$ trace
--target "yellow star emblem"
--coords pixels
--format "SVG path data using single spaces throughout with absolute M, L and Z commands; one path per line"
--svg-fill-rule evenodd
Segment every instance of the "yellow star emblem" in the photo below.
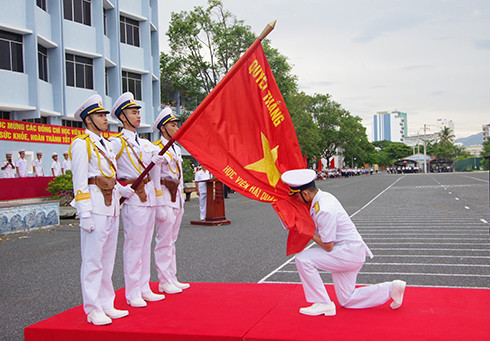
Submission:
M 270 149 L 270 145 L 268 140 L 265 135 L 261 131 L 261 138 L 263 150 L 264 158 L 254 163 L 245 166 L 245 169 L 259 172 L 266 173 L 269 181 L 270 185 L 275 188 L 281 176 L 281 174 L 277 168 L 275 163 L 278 157 L 278 151 L 279 145 L 274 148 L 275 149 Z

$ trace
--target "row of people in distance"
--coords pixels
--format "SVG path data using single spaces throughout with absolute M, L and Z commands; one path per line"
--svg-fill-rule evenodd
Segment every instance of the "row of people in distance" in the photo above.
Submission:
M 1 168 L 2 174 L 2 178 L 28 177 L 28 162 L 25 157 L 25 150 L 21 149 L 18 153 L 20 157 L 14 162 L 12 158 L 13 152 L 6 152 L 6 158 L 2 163 Z M 51 175 L 55 177 L 64 174 L 69 170 L 71 170 L 71 162 L 68 156 L 68 152 L 64 152 L 64 160 L 60 163 L 58 160 L 58 154 L 53 152 L 52 157 L 53 160 L 50 165 Z M 33 171 L 33 175 L 37 177 L 47 176 L 44 173 L 42 158 L 42 151 L 38 151 L 36 154 L 36 158 L 32 163 Z

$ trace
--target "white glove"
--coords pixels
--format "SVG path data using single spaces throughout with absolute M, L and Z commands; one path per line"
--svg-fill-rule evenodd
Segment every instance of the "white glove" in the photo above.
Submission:
M 166 211 L 163 207 L 159 206 L 157 206 L 156 215 L 156 220 L 160 222 L 163 222 L 167 220 L 167 215 Z
M 94 229 L 94 225 L 93 221 L 91 217 L 87 217 L 85 218 L 81 218 L 80 221 L 80 228 L 89 233 L 93 231 Z
M 121 195 L 123 197 L 127 199 L 131 198 L 134 194 L 135 193 L 133 189 L 132 189 L 130 185 L 125 185 L 127 186 L 123 186 L 119 187 L 119 192 Z
M 151 161 L 156 165 L 161 165 L 164 161 L 164 156 L 157 154 L 153 156 L 152 155 Z

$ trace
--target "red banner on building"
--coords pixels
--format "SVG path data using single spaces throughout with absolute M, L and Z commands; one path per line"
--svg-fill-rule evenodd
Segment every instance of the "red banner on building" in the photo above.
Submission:
M 75 137 L 84 133 L 85 129 L 44 124 L 32 123 L 20 121 L 6 120 L 0 120 L 0 140 L 9 141 L 60 144 L 70 144 Z M 103 136 L 107 138 L 117 133 L 115 132 L 102 132 Z

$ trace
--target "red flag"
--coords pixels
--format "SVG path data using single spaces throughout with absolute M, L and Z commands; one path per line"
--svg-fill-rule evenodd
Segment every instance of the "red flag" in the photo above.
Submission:
M 318 165 L 318 170 L 316 171 L 321 172 L 322 172 L 323 168 L 322 170 L 322 164 L 321 160 L 319 160 Z
M 272 73 L 259 40 L 257 40 L 199 106 L 173 137 L 217 178 L 231 188 L 249 198 L 271 203 L 289 232 L 287 250 L 288 255 L 302 251 L 310 240 L 314 232 L 314 224 L 309 214 L 309 207 L 288 196 L 289 188 L 280 178 L 282 173 L 288 170 L 306 167 L 291 119 L 281 94 Z
M 335 168 L 335 162 L 334 158 L 332 158 L 329 165 L 329 168 L 333 168 L 331 169 Z

